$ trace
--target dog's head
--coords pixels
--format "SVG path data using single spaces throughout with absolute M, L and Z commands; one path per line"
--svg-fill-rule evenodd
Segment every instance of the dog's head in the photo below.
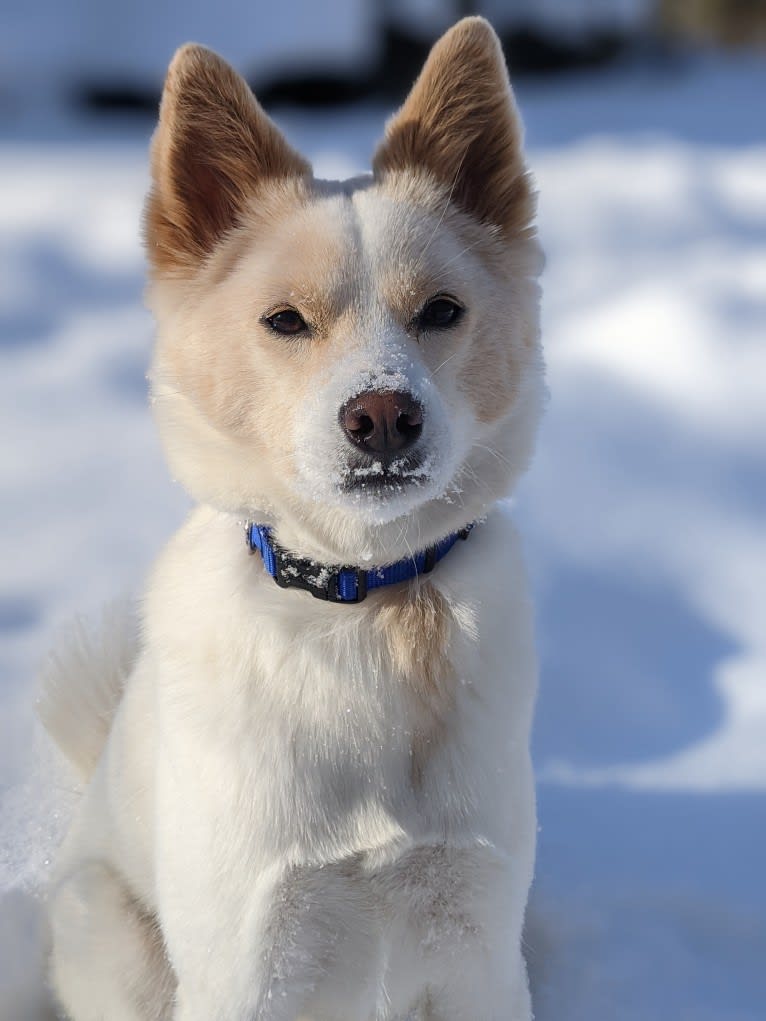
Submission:
M 529 459 L 542 401 L 542 362 L 539 343 L 537 277 L 542 263 L 533 229 L 534 195 L 522 154 L 522 132 L 497 38 L 485 20 L 472 18 L 460 22 L 435 45 L 409 97 L 390 123 L 373 161 L 373 176 L 339 183 L 319 181 L 260 108 L 245 82 L 215 54 L 194 45 L 181 48 L 170 67 L 153 147 L 153 184 L 146 209 L 146 238 L 151 270 L 149 301 L 159 326 L 152 380 L 155 409 L 173 471 L 195 497 L 220 508 L 276 525 L 281 538 L 309 553 L 356 563 L 362 550 L 379 563 L 405 554 L 475 519 L 508 490 Z

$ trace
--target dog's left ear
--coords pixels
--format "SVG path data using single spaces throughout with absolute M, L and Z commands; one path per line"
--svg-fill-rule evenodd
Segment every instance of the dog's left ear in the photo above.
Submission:
M 435 43 L 422 71 L 405 102 L 387 126 L 386 135 L 372 162 L 376 178 L 400 171 L 426 170 L 448 189 L 455 204 L 484 222 L 499 226 L 506 236 L 513 236 L 528 228 L 534 216 L 534 194 L 523 160 L 521 122 L 514 101 L 499 40 L 488 22 L 476 16 L 461 20 Z

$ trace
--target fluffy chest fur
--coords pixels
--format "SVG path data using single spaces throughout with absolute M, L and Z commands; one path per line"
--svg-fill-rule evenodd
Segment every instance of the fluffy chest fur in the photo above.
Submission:
M 442 563 L 429 581 L 375 594 L 360 606 L 329 606 L 302 592 L 278 590 L 257 560 L 245 554 L 237 521 L 202 509 L 174 541 L 156 571 L 147 609 L 149 647 L 159 679 L 159 740 L 178 765 L 172 783 L 191 788 L 187 797 L 210 798 L 213 810 L 252 835 L 253 854 L 293 854 L 308 860 L 332 860 L 364 851 L 394 850 L 419 840 L 444 839 L 478 827 L 496 832 L 485 803 L 497 788 L 486 775 L 501 775 L 507 765 L 504 744 L 485 744 L 499 717 L 507 735 L 527 719 L 534 685 L 534 667 L 523 597 L 515 596 L 525 619 L 506 620 L 507 605 L 495 610 L 497 553 L 488 565 L 492 531 L 503 535 L 503 560 L 517 593 L 522 580 L 514 560 L 515 541 L 507 520 L 484 524 Z M 511 701 L 516 719 L 507 718 Z

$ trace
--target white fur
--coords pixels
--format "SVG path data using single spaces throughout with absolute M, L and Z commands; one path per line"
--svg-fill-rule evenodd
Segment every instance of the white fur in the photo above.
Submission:
M 146 604 L 146 643 L 112 725 L 109 739 L 60 857 L 52 907 L 55 942 L 53 976 L 59 994 L 75 1021 L 166 1019 L 172 978 L 156 948 L 158 919 L 178 986 L 176 1021 L 294 1021 L 299 1017 L 339 1021 L 402 1018 L 430 994 L 432 1017 L 449 1021 L 518 1021 L 530 1017 L 520 937 L 535 840 L 533 783 L 527 744 L 537 671 L 516 536 L 505 512 L 498 510 L 441 563 L 431 579 L 455 614 L 450 653 L 459 679 L 457 708 L 416 792 L 410 782 L 412 728 L 420 711 L 391 670 L 383 647 L 367 626 L 373 603 L 336 608 L 299 591 L 281 591 L 243 550 L 239 523 L 228 515 L 200 508 L 171 543 L 154 572 Z M 147 1003 L 146 987 L 155 990 L 155 1003 Z

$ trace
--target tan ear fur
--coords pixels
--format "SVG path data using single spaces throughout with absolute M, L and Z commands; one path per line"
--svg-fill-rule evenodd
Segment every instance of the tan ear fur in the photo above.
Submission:
M 528 227 L 534 215 L 534 192 L 524 166 L 521 122 L 516 109 L 499 40 L 488 22 L 478 16 L 462 19 L 434 45 L 422 71 L 405 102 L 387 126 L 386 135 L 373 160 L 374 174 L 379 178 L 393 172 L 425 170 L 448 188 L 455 204 L 478 219 L 499 226 L 508 237 Z
M 245 203 L 265 179 L 310 175 L 310 166 L 287 142 L 259 105 L 245 82 L 218 54 L 192 43 L 178 50 L 169 68 L 162 99 L 159 124 L 152 144 L 152 186 L 145 209 L 145 237 L 150 261 L 156 275 L 183 275 L 195 268 L 227 231 L 236 225 Z

